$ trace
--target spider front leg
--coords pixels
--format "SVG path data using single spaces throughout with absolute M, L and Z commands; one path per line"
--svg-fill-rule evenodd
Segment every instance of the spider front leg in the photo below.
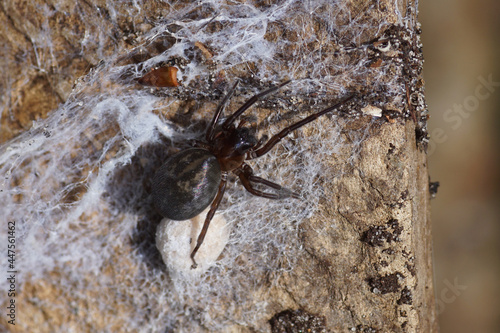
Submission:
M 321 111 L 311 115 L 298 122 L 287 127 L 269 139 L 265 145 L 255 150 L 250 153 L 251 158 L 256 158 L 261 156 L 265 154 L 271 150 L 276 144 L 293 131 L 315 120 L 319 117 L 327 113 L 332 111 L 342 104 L 343 104 L 352 99 L 356 95 L 352 94 L 336 104 Z
M 242 114 L 249 108 L 259 100 L 265 96 L 275 91 L 276 91 L 285 85 L 291 82 L 291 80 L 288 80 L 276 86 L 274 86 L 256 95 L 255 95 L 248 100 L 237 110 L 230 116 L 225 120 L 222 126 L 226 129 L 230 128 L 230 127 L 241 114 Z
M 190 256 L 193 264 L 190 268 L 194 269 L 198 266 L 194 258 L 197 252 L 201 246 L 205 238 L 208 228 L 213 217 L 215 213 L 218 208 L 224 194 L 227 181 L 227 173 L 223 172 L 221 176 L 221 180 L 220 182 L 218 191 L 213 201 L 212 202 L 211 207 L 209 211 L 206 216 L 202 229 L 198 237 L 196 245 L 192 252 Z
M 270 199 L 280 199 L 292 197 L 293 198 L 299 199 L 300 195 L 278 184 L 257 176 L 253 175 L 253 171 L 249 165 L 244 164 L 242 168 L 237 169 L 233 172 L 240 178 L 240 180 L 247 191 L 254 195 L 264 197 Z M 270 193 L 261 191 L 257 189 L 253 186 L 252 182 L 255 183 L 259 183 L 277 190 L 278 193 Z
M 218 106 L 214 115 L 207 129 L 206 133 L 205 138 L 207 142 L 212 142 L 214 137 L 216 125 L 221 115 L 222 114 L 227 103 L 234 93 L 235 90 L 238 84 L 238 80 L 235 83 Z

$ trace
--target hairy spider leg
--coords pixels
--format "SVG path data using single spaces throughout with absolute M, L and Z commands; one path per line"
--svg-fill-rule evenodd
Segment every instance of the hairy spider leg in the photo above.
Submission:
M 282 186 L 278 184 L 255 175 L 248 176 L 248 178 L 249 182 L 259 183 L 268 186 L 282 192 L 278 194 L 278 199 L 288 198 L 291 197 L 296 199 L 300 199 L 300 195 L 298 193 L 294 192 L 289 189 Z
M 232 96 L 239 82 L 240 81 L 236 81 L 235 83 L 218 106 L 209 126 L 207 129 L 206 134 L 206 138 L 207 142 L 212 142 L 215 133 L 215 129 L 218 121 L 228 101 Z
M 208 228 L 213 217 L 215 213 L 219 206 L 224 194 L 227 181 L 227 172 L 222 172 L 220 185 L 219 183 L 219 188 L 214 200 L 212 202 L 211 207 L 209 211 L 206 216 L 202 229 L 197 239 L 197 243 L 190 256 L 193 263 L 191 267 L 193 269 L 197 268 L 197 264 L 194 258 L 197 252 L 201 246 L 203 242 L 207 232 Z
M 260 99 L 265 96 L 275 91 L 276 91 L 285 85 L 291 82 L 291 80 L 288 80 L 276 86 L 274 86 L 260 93 L 255 95 L 244 103 L 243 105 L 230 116 L 227 118 L 223 124 L 223 129 L 228 129 L 234 122 L 237 118 Z
M 243 185 L 247 191 L 254 195 L 264 197 L 270 199 L 282 199 L 291 197 L 296 199 L 300 199 L 300 195 L 278 184 L 257 176 L 253 175 L 253 169 L 248 165 L 244 163 L 243 168 L 236 169 L 234 172 L 240 179 Z M 257 190 L 252 183 L 259 183 L 274 189 L 282 193 L 270 193 Z
M 319 117 L 327 113 L 332 111 L 342 104 L 343 104 L 352 99 L 356 95 L 352 94 L 342 100 L 334 105 L 314 114 L 311 115 L 298 122 L 287 127 L 269 139 L 265 145 L 255 150 L 249 154 L 247 159 L 253 159 L 261 156 L 265 154 L 271 150 L 277 143 L 285 137 L 291 132 L 315 120 Z

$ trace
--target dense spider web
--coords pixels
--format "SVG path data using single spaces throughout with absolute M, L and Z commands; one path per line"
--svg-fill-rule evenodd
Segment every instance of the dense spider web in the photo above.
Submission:
M 206 73 L 243 73 L 254 82 L 262 83 L 261 89 L 239 90 L 234 103 L 242 101 L 272 84 L 290 78 L 295 80 L 273 98 L 276 109 L 293 100 L 285 96 L 307 96 L 312 92 L 338 97 L 345 95 L 350 86 L 363 83 L 368 71 L 363 54 L 366 37 L 383 31 L 389 22 L 365 20 L 342 1 L 289 1 L 258 7 L 251 2 L 228 4 L 222 1 L 206 1 L 173 6 L 169 16 L 163 17 L 145 31 L 132 51 L 118 50 L 77 82 L 69 98 L 47 118 L 34 123 L 32 128 L 1 146 L 0 165 L 0 199 L 4 220 L 16 221 L 17 270 L 23 273 L 17 288 L 44 283 L 57 288 L 56 295 L 87 304 L 80 325 L 91 323 L 102 331 L 142 332 L 172 330 L 191 332 L 200 330 L 199 325 L 214 331 L 238 323 L 259 328 L 268 303 L 255 304 L 248 290 L 258 290 L 264 282 L 255 278 L 266 276 L 270 285 L 284 272 L 292 271 L 300 249 L 297 233 L 299 225 L 316 211 L 323 189 L 318 180 L 329 166 L 324 163 L 343 148 L 352 151 L 351 160 L 344 162 L 346 166 L 355 162 L 357 148 L 367 134 L 367 127 L 352 133 L 349 142 L 345 141 L 336 117 L 326 117 L 319 125 L 310 127 L 306 141 L 301 131 L 281 143 L 270 153 L 252 163 L 255 173 L 300 192 L 304 200 L 271 201 L 251 195 L 232 177 L 220 209 L 231 229 L 231 235 L 220 260 L 201 276 L 170 275 L 159 261 L 154 248 L 151 225 L 160 218 L 153 212 L 149 194 L 150 178 L 165 156 L 200 134 L 204 127 L 174 121 L 164 110 L 179 108 L 174 95 L 168 88 L 160 92 L 140 87 L 122 77 L 139 78 L 156 65 L 176 59 L 184 88 L 179 88 L 179 96 L 196 96 L 195 88 L 210 80 Z M 370 83 L 374 89 L 383 84 L 385 93 L 396 95 L 401 92 L 401 83 L 387 81 L 386 68 L 378 68 Z M 215 50 L 209 66 L 186 56 L 193 48 L 194 40 Z M 175 39 L 168 48 L 139 63 L 130 60 L 135 55 L 166 39 Z M 264 121 L 263 133 L 273 134 L 297 118 L 292 115 L 287 121 Z M 265 36 L 277 26 L 295 33 L 294 38 L 271 41 Z M 335 57 L 327 45 L 356 49 L 357 58 Z M 323 35 L 313 34 L 307 29 L 310 19 L 325 25 Z M 49 309 L 63 305 L 48 298 L 38 300 L 38 307 Z M 50 30 L 37 42 L 40 49 L 51 49 Z M 129 7 L 130 15 L 140 15 L 142 2 Z M 191 122 L 209 121 L 205 115 L 193 115 Z M 400 12 L 393 11 L 401 25 L 407 23 Z M 60 331 L 68 331 L 73 323 L 61 323 Z M 123 310 L 114 312 L 108 309 L 118 304 Z M 201 7 L 205 15 L 190 15 Z M 218 22 L 218 29 L 210 31 L 206 28 Z M 338 166 L 338 177 L 348 169 Z M 2 228 L 0 237 L 6 240 L 6 228 Z M 214 93 L 214 105 L 222 96 Z M 107 318 L 99 325 L 99 313 Z M 1 289 L 6 290 L 6 281 L 2 278 Z M 36 66 L 44 68 L 43 58 Z M 287 68 L 285 75 L 278 69 Z M 275 113 L 270 119 L 280 119 Z

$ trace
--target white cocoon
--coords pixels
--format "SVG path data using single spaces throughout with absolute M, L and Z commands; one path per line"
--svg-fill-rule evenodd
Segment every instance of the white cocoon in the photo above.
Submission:
M 225 219 L 221 214 L 215 214 L 210 224 L 205 238 L 195 257 L 197 268 L 193 269 L 191 267 L 193 263 L 190 257 L 190 255 L 195 246 L 205 220 L 209 207 L 200 214 L 188 220 L 178 221 L 163 219 L 157 228 L 156 235 L 156 245 L 161 254 L 163 260 L 171 274 L 190 275 L 198 275 L 206 271 L 209 267 L 213 265 L 223 250 L 228 241 L 230 232 Z

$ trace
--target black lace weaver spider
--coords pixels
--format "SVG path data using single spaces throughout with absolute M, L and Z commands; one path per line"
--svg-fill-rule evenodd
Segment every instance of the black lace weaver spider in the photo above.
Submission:
M 218 106 L 205 134 L 205 141 L 196 143 L 195 147 L 184 150 L 172 156 L 159 168 L 154 176 L 152 190 L 154 204 L 161 215 L 172 220 L 187 220 L 199 214 L 210 205 L 210 209 L 206 216 L 202 229 L 197 239 L 197 243 L 190 256 L 193 263 L 192 268 L 198 267 L 194 257 L 202 244 L 211 221 L 222 199 L 226 186 L 228 173 L 232 172 L 239 178 L 245 189 L 254 195 L 271 199 L 294 198 L 299 199 L 298 194 L 278 184 L 254 175 L 251 167 L 244 161 L 260 157 L 267 153 L 279 142 L 291 132 L 332 111 L 342 104 L 353 98 L 355 94 L 349 95 L 334 105 L 311 115 L 285 128 L 273 136 L 264 144 L 262 139 L 258 140 L 255 135 L 254 129 L 245 126 L 245 121 L 241 121 L 236 127 L 235 120 L 260 99 L 284 86 L 291 81 L 287 81 L 255 95 L 248 100 L 237 110 L 219 125 L 218 123 L 226 104 L 236 89 L 237 82 L 231 89 Z M 260 184 L 274 190 L 274 192 L 265 192 L 255 188 L 253 184 Z

